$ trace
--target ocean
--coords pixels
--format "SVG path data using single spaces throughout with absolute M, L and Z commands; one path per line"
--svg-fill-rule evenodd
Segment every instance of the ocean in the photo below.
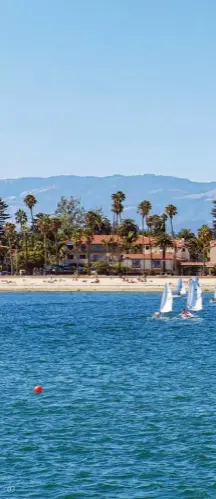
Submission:
M 159 308 L 160 294 L 135 293 L 0 293 L 1 348 L 0 353 L 1 414 L 0 439 L 1 448 L 0 495 L 3 499 L 37 498 L 44 499 L 169 499 L 216 498 L 216 329 L 216 306 L 209 304 L 209 294 L 204 295 L 204 310 L 197 314 L 197 320 L 182 321 L 178 315 L 185 302 L 184 298 L 175 300 L 173 314 L 162 320 L 152 320 L 152 313 Z M 35 394 L 32 389 L 39 384 L 45 389 L 41 395 Z

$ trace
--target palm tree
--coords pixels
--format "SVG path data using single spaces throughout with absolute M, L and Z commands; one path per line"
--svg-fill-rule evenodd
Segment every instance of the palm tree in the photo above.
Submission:
M 119 219 L 121 222 L 121 215 L 123 211 L 124 207 L 123 206 L 123 201 L 124 201 L 126 197 L 124 193 L 122 191 L 118 191 L 117 193 L 112 194 L 112 202 L 113 200 L 112 206 L 112 210 L 114 214 L 113 223 L 113 228 L 115 228 L 115 226 L 119 224 Z
M 111 258 L 112 264 L 114 261 L 114 255 L 119 247 L 119 241 L 117 241 L 117 239 L 112 236 L 107 240 L 102 240 L 102 244 L 103 244 L 107 257 L 110 253 L 111 254 Z
M 48 215 L 43 215 L 45 216 L 41 216 L 37 221 L 37 226 L 38 230 L 43 236 L 44 255 L 44 274 L 45 272 L 45 268 L 47 264 L 47 258 L 48 260 L 47 253 L 48 250 L 47 245 L 47 236 L 50 231 L 51 233 L 51 220 Z
M 154 223 L 153 216 L 147 216 L 146 219 L 146 223 L 148 228 L 149 238 L 150 254 L 150 268 L 152 271 L 152 256 L 153 258 L 152 251 L 152 230 Z
M 196 237 L 194 233 L 189 229 L 185 228 L 187 229 L 181 229 L 179 233 L 177 235 L 177 239 L 184 239 L 185 242 L 189 241 L 194 238 Z
M 15 217 L 16 223 L 20 225 L 20 229 L 22 238 L 23 243 L 24 241 L 25 255 L 25 270 L 27 274 L 28 268 L 28 253 L 27 234 L 27 226 L 26 226 L 28 219 L 26 212 L 22 209 L 18 209 L 16 213 L 15 212 Z
M 33 211 L 33 207 L 36 205 L 37 201 L 34 195 L 30 194 L 28 194 L 24 199 L 24 201 L 25 205 L 29 208 L 31 216 L 32 222 L 32 227 L 34 233 L 34 224 Z
M 166 252 L 167 248 L 172 248 L 173 246 L 173 241 L 169 234 L 165 232 L 166 233 L 162 233 L 156 238 L 155 245 L 160 247 L 162 251 L 162 266 L 161 270 L 163 274 L 164 273 L 166 272 L 166 267 L 165 263 L 166 257 Z
M 102 242 L 103 248 L 104 246 L 105 254 L 106 256 L 104 257 L 108 258 L 108 263 L 109 261 L 109 256 L 111 247 L 110 243 L 110 239 L 103 239 Z
M 173 223 L 173 219 L 177 214 L 178 212 L 176 206 L 172 205 L 174 204 L 170 204 L 166 206 L 165 210 L 167 215 L 169 216 L 171 228 L 171 234 L 173 239 L 174 255 L 174 272 L 176 275 L 176 248 L 174 230 Z
M 205 275 L 206 271 L 206 265 L 205 265 L 208 254 L 210 247 L 210 242 L 212 239 L 212 230 L 207 226 L 209 225 L 203 225 L 198 231 L 198 245 L 200 248 L 202 252 L 203 258 L 203 275 Z
M 86 227 L 91 229 L 94 233 L 99 233 L 102 223 L 102 216 L 99 210 L 88 210 L 90 211 L 86 212 L 85 219 Z
M 152 208 L 151 202 L 147 200 L 143 200 L 138 206 L 138 212 L 141 216 L 142 226 L 142 233 L 143 239 L 142 244 L 143 262 L 143 274 L 145 274 L 145 235 L 144 237 L 145 223 L 146 217 L 148 216 L 150 211 Z
M 13 247 L 15 244 L 17 239 L 17 235 L 16 228 L 15 224 L 9 222 L 5 224 L 4 229 L 4 234 L 7 241 L 9 245 L 10 259 L 11 276 L 13 273 Z
M 73 243 L 76 256 L 77 274 L 78 276 L 79 272 L 79 255 L 80 247 L 82 242 L 83 234 L 81 229 L 77 228 L 75 229 L 74 230 L 72 236 L 72 241 Z
M 50 220 L 50 230 L 54 236 L 55 244 L 56 261 L 57 271 L 58 272 L 59 259 L 59 255 L 58 238 L 58 234 L 60 227 L 61 229 L 62 224 L 61 220 L 57 217 L 52 217 Z
M 88 273 L 90 273 L 90 269 L 91 255 L 91 244 L 94 236 L 93 231 L 90 227 L 89 227 L 84 230 L 83 234 L 85 238 L 87 249 L 87 255 L 88 269 Z

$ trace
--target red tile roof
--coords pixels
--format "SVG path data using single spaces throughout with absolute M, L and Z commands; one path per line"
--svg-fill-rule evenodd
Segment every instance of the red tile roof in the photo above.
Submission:
M 117 241 L 121 239 L 118 235 L 94 235 L 92 240 L 92 244 L 103 244 L 103 241 L 108 241 L 111 239 L 115 241 Z M 150 245 L 154 246 L 156 239 L 155 237 L 150 237 L 144 236 L 144 244 L 146 245 Z M 180 247 L 184 246 L 184 242 L 182 240 L 176 239 L 175 242 L 175 246 L 178 248 L 182 248 Z M 143 236 L 139 235 L 136 240 L 136 244 L 141 245 L 143 244 Z M 66 243 L 64 244 L 73 242 L 69 240 L 68 240 L 64 242 Z M 84 237 L 83 239 L 83 243 L 85 243 L 86 239 Z

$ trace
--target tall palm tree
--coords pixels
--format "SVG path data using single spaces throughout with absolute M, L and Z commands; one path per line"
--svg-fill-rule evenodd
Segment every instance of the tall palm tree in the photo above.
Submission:
M 27 274 L 28 268 L 28 249 L 27 236 L 28 232 L 27 225 L 26 226 L 28 219 L 26 212 L 22 209 L 18 209 L 16 213 L 15 212 L 15 217 L 16 223 L 20 225 L 20 229 L 22 238 L 22 242 L 24 242 L 25 262 L 25 270 Z
M 167 248 L 172 248 L 173 246 L 173 241 L 169 234 L 165 232 L 166 233 L 162 233 L 156 238 L 155 245 L 160 247 L 162 251 L 162 263 L 161 272 L 164 273 L 166 272 L 166 267 L 165 263 L 166 259 L 166 252 Z
M 152 247 L 153 243 L 152 238 L 152 230 L 154 223 L 153 216 L 147 216 L 146 218 L 146 222 L 148 229 L 149 237 L 150 255 L 150 268 L 152 271 L 152 261 L 153 257 L 152 252 Z
M 38 230 L 43 236 L 44 256 L 44 274 L 45 272 L 45 268 L 47 264 L 48 258 L 48 254 L 47 256 L 48 251 L 47 244 L 47 237 L 49 233 L 50 231 L 51 233 L 51 221 L 48 215 L 44 215 L 37 220 L 37 226 Z
M 174 204 L 170 204 L 166 206 L 165 210 L 170 220 L 171 230 L 171 234 L 173 239 L 174 255 L 174 272 L 176 275 L 176 250 L 175 237 L 173 223 L 173 219 L 177 214 L 178 212 L 176 206 L 172 205 Z
M 117 193 L 112 194 L 112 210 L 114 214 L 113 223 L 113 228 L 115 228 L 116 224 L 118 227 L 119 221 L 121 221 L 121 215 L 124 209 L 123 202 L 124 201 L 126 197 L 124 193 L 121 191 L 115 192 Z
M 33 209 L 37 202 L 37 201 L 34 195 L 30 194 L 28 194 L 24 199 L 24 201 L 25 205 L 29 208 L 31 216 L 32 224 L 32 228 L 34 233 L 34 222 L 33 213 Z
M 160 232 L 165 233 L 166 231 L 166 224 L 168 217 L 168 216 L 166 213 L 162 213 L 160 216 L 160 222 L 161 220 L 160 227 Z
M 52 233 L 54 237 L 55 243 L 56 262 L 56 264 L 57 268 L 59 264 L 59 255 L 58 236 L 58 232 L 62 225 L 62 221 L 57 217 L 52 217 L 50 220 L 50 230 Z M 58 272 L 58 267 L 57 270 Z
M 15 244 L 17 239 L 17 235 L 16 228 L 15 224 L 9 222 L 5 224 L 4 229 L 4 234 L 9 246 L 10 258 L 11 276 L 13 273 L 13 248 Z
M 212 231 L 208 226 L 209 225 L 203 225 L 198 231 L 198 245 L 202 252 L 203 258 L 203 275 L 205 275 L 206 271 L 206 261 L 210 247 L 210 242 L 213 236 Z
M 152 208 L 151 202 L 147 200 L 143 200 L 143 201 L 139 203 L 138 208 L 138 212 L 141 216 L 142 226 L 142 233 L 143 239 L 142 244 L 143 262 L 143 274 L 145 274 L 145 235 L 144 237 L 145 223 L 146 217 L 148 216 L 150 211 Z
M 80 248 L 82 241 L 83 237 L 83 233 L 81 229 L 77 228 L 75 229 L 74 230 L 72 236 L 72 241 L 73 243 L 76 256 L 77 276 L 79 273 L 79 256 Z

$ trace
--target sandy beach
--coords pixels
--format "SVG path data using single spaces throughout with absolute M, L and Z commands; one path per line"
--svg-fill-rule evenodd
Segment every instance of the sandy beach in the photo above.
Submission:
M 148 277 L 146 283 L 136 276 L 137 277 L 129 277 L 126 281 L 119 277 L 107 277 L 103 276 L 98 278 L 99 282 L 94 282 L 96 281 L 95 277 L 85 276 L 80 276 L 79 278 L 75 278 L 72 276 L 22 276 L 0 276 L 0 292 L 8 291 L 27 292 L 35 292 L 39 291 L 52 292 L 132 292 L 154 292 L 161 291 L 165 283 L 169 283 L 173 291 L 176 285 L 177 277 Z M 215 277 L 200 277 L 200 283 L 203 291 L 213 291 L 216 279 Z M 183 280 L 187 290 L 188 286 L 189 277 L 184 277 Z

